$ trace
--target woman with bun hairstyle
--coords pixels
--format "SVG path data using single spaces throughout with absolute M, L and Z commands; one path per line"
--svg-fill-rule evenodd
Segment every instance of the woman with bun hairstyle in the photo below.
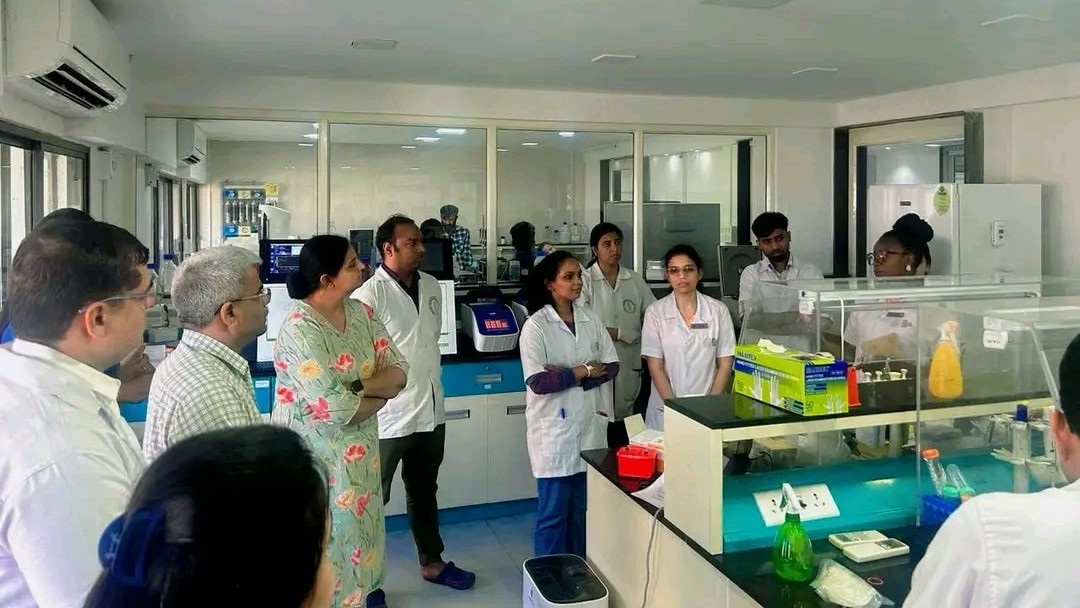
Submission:
M 871 359 L 915 357 L 917 351 L 916 312 L 913 308 L 899 310 L 854 312 L 848 317 L 843 340 L 855 348 L 855 362 Z M 934 236 L 933 228 L 915 213 L 909 213 L 898 219 L 890 230 L 881 235 L 873 246 L 873 251 L 867 254 L 867 262 L 873 266 L 875 277 L 881 278 L 915 276 L 922 276 L 929 273 L 932 261 L 929 246 Z
M 290 430 L 270 425 L 213 430 L 179 442 L 153 461 L 139 480 L 125 511 L 104 530 L 97 552 L 104 569 L 85 601 L 84 608 L 206 608 L 212 606 L 255 606 L 285 608 L 329 608 L 335 595 L 335 573 L 326 557 L 330 505 L 325 470 L 299 436 Z
M 334 605 L 346 608 L 386 606 L 381 590 L 385 573 L 384 560 L 385 539 L 377 412 L 406 386 L 408 366 L 369 306 L 349 297 L 362 283 L 366 271 L 346 237 L 322 234 L 307 241 L 300 252 L 298 270 L 288 277 L 289 296 L 297 302 L 282 326 L 275 344 L 274 360 L 277 373 L 276 401 L 272 421 L 292 429 L 306 439 L 313 453 L 329 473 L 331 529 L 327 553 L 336 573 Z

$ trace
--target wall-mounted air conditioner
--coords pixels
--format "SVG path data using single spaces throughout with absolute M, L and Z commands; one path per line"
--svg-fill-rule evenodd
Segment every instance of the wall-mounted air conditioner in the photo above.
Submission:
M 206 157 L 207 141 L 205 132 L 194 120 L 177 120 L 177 159 L 190 165 L 196 165 Z
M 4 0 L 5 21 L 4 34 L 5 82 L 15 94 L 64 116 L 77 117 L 91 116 L 97 112 L 115 110 L 125 102 L 130 78 L 130 57 L 102 15 L 89 0 Z

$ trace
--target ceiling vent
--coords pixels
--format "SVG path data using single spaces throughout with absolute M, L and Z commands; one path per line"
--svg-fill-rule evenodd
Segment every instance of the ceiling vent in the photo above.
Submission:
M 794 0 L 702 0 L 702 4 L 714 6 L 760 10 L 771 10 L 792 2 Z
M 5 80 L 17 94 L 65 116 L 84 117 L 93 115 L 96 111 L 117 109 L 126 101 L 130 70 L 130 57 L 103 17 L 89 0 L 5 0 Z

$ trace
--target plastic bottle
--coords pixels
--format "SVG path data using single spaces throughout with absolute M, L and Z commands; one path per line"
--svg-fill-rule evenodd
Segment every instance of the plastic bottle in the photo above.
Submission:
M 923 449 L 922 456 L 927 465 L 931 482 L 934 487 L 936 496 L 943 496 L 943 491 L 948 484 L 945 472 L 940 463 L 939 457 L 940 455 L 938 450 L 934 448 Z
M 177 267 L 175 263 L 173 254 L 164 254 L 163 261 L 160 274 L 159 275 L 161 292 L 167 294 L 171 293 L 171 288 Z
M 557 243 L 562 243 L 560 230 L 557 227 L 553 232 L 553 238 L 551 242 L 554 244 Z
M 942 325 L 939 341 L 931 357 L 928 376 L 928 385 L 929 393 L 934 397 L 940 399 L 956 399 L 963 395 L 963 380 L 959 352 L 956 343 L 954 322 L 949 322 Z
M 150 277 L 150 291 L 153 293 L 158 294 L 162 293 L 160 285 L 161 285 L 157 271 L 156 263 L 150 261 L 147 266 Z
M 961 502 L 965 502 L 975 496 L 975 491 L 967 482 L 957 465 L 951 463 L 946 469 L 946 475 L 951 486 L 957 489 Z
M 781 579 L 794 582 L 806 582 L 814 577 L 814 554 L 811 541 L 801 523 L 799 500 L 790 484 L 784 483 L 782 487 L 783 497 L 781 508 L 786 508 L 784 522 L 776 533 L 772 554 L 772 562 L 775 573 Z
M 566 244 L 570 242 L 571 237 L 568 222 L 564 221 L 562 224 L 561 233 L 561 243 Z
M 571 229 L 571 242 L 576 244 L 581 242 L 581 234 L 579 225 L 577 222 L 573 222 Z
M 550 225 L 545 225 L 543 235 L 543 240 L 546 242 L 553 242 L 553 236 L 552 229 Z

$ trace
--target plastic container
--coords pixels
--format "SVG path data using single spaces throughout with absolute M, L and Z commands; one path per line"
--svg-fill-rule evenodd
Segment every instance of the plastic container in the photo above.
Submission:
M 928 375 L 928 391 L 934 397 L 940 399 L 955 399 L 963 396 L 964 386 L 959 351 L 956 345 L 953 321 L 942 326 L 939 341 L 932 355 Z
M 847 380 L 848 402 L 849 408 L 861 406 L 858 387 L 858 370 L 853 366 L 849 366 L 847 370 Z
M 922 502 L 921 525 L 926 526 L 940 526 L 960 505 L 960 501 L 956 498 L 948 498 L 940 496 L 930 495 L 922 495 Z
M 807 582 L 814 578 L 814 554 L 811 540 L 801 523 L 799 500 L 791 486 L 785 482 L 782 487 L 784 499 L 782 505 L 785 509 L 785 520 L 776 533 L 772 553 L 772 564 L 777 577 L 790 582 Z
M 945 488 L 948 484 L 946 474 L 940 463 L 939 459 L 940 455 L 938 450 L 934 448 L 923 449 L 922 456 L 927 465 L 930 478 L 937 496 L 942 496 Z
M 657 456 L 655 451 L 649 448 L 631 445 L 620 448 L 616 454 L 618 475 L 622 477 L 642 479 L 649 479 L 655 474 Z
M 961 502 L 965 502 L 975 496 L 975 490 L 970 486 L 964 476 L 956 464 L 951 464 L 946 467 L 946 475 L 950 486 L 956 489 Z

